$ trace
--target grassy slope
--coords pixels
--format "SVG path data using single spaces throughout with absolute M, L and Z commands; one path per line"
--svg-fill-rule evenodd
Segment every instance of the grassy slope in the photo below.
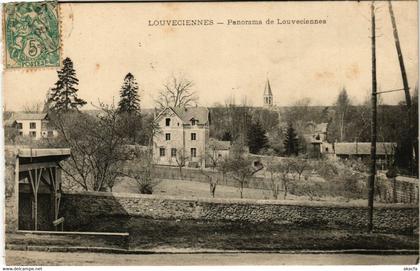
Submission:
M 209 184 L 200 182 L 178 180 L 174 180 L 164 179 L 166 180 L 161 180 L 155 188 L 153 194 L 158 195 L 162 195 L 177 196 L 187 198 L 211 198 Z M 231 199 L 240 198 L 240 194 L 238 188 L 219 184 L 216 189 L 215 198 L 222 198 Z M 271 190 L 244 188 L 243 197 L 247 199 L 273 199 L 272 192 Z M 137 190 L 135 181 L 125 178 L 117 183 L 113 189 L 113 192 L 122 193 L 138 193 Z M 336 202 L 345 201 L 345 198 L 334 197 L 325 197 L 318 199 L 321 201 Z M 289 200 L 308 200 L 308 197 L 304 196 L 296 196 L 288 193 L 287 198 Z M 366 200 L 351 200 L 351 202 L 358 203 L 366 202 Z M 282 191 L 279 196 L 279 199 L 283 199 Z

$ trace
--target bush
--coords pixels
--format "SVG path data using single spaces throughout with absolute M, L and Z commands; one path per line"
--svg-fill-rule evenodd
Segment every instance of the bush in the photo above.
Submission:
M 291 194 L 298 196 L 305 196 L 309 197 L 309 200 L 313 200 L 316 198 L 320 198 L 329 194 L 329 184 L 326 182 L 313 181 L 309 180 L 305 180 L 303 181 L 291 181 L 289 185 L 290 193 Z
M 145 180 L 139 179 L 140 180 L 136 180 L 138 187 L 138 191 L 142 194 L 153 194 L 153 190 L 156 185 L 153 181 L 149 180 Z
M 379 175 L 375 181 L 374 193 L 376 198 L 380 200 L 379 201 L 388 203 L 393 201 L 393 188 L 390 181 L 385 178 L 379 177 Z
M 361 186 L 358 179 L 349 176 L 345 178 L 344 177 L 343 184 L 344 195 L 348 200 L 352 199 L 356 199 L 360 198 L 362 190 Z

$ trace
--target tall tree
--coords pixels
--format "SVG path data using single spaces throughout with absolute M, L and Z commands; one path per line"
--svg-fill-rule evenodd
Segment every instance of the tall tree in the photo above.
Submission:
M 125 76 L 123 84 L 120 91 L 120 100 L 118 104 L 118 109 L 117 109 L 121 122 L 123 122 L 128 129 L 125 132 L 125 137 L 130 139 L 130 143 L 134 144 L 138 143 L 144 138 L 143 134 L 144 132 L 142 128 L 142 119 L 140 105 L 140 100 L 138 92 L 139 87 L 134 77 L 130 72 Z
M 134 77 L 131 73 L 129 73 L 124 77 L 124 82 L 121 88 L 120 93 L 120 100 L 118 106 L 118 110 L 119 112 L 123 112 L 131 114 L 136 113 L 140 113 L 140 100 L 138 92 L 139 87 Z
M 124 148 L 126 141 L 122 132 L 128 129 L 119 119 L 118 111 L 112 106 L 101 104 L 100 107 L 101 113 L 96 117 L 77 111 L 72 110 L 57 113 L 53 112 L 49 115 L 51 123 L 58 132 L 58 137 L 52 142 L 58 146 L 71 148 L 71 154 L 68 160 L 59 165 L 67 176 L 67 183 L 76 184 L 85 190 L 90 191 L 102 191 L 113 186 L 120 170 L 121 163 L 126 160 L 126 152 Z
M 168 82 L 163 85 L 163 90 L 160 91 L 158 97 L 155 101 L 157 105 L 161 110 L 167 107 L 185 107 L 192 106 L 197 103 L 198 99 L 196 95 L 195 91 L 192 90 L 193 82 L 183 77 L 172 76 L 172 77 Z
M 263 128 L 259 121 L 258 120 L 254 123 L 252 123 L 248 129 L 247 138 L 250 153 L 257 154 L 263 149 L 267 147 L 268 145 L 268 139 L 266 135 L 266 131 Z
M 57 72 L 58 76 L 58 81 L 55 83 L 55 87 L 51 88 L 47 101 L 47 109 L 55 111 L 66 111 L 79 108 L 87 103 L 82 99 L 77 97 L 77 93 L 78 91 L 77 87 L 79 80 L 77 79 L 75 70 L 71 59 L 67 57 L 67 58 L 63 60 L 63 68 Z
M 290 122 L 289 121 L 288 127 L 286 131 L 284 143 L 285 151 L 286 156 L 295 155 L 297 156 L 299 152 L 299 141 L 296 133 L 292 123 Z
M 347 114 L 349 108 L 351 103 L 346 90 L 344 87 L 340 92 L 337 99 L 335 106 L 336 106 L 336 121 L 338 125 L 339 131 L 339 137 L 340 141 L 343 141 L 345 136 L 345 125 Z

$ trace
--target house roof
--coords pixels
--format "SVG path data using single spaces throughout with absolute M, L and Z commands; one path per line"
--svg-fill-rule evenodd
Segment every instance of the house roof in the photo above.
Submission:
M 210 138 L 209 141 L 209 145 L 213 147 L 216 150 L 230 150 L 231 145 L 230 141 L 223 141 L 217 140 L 213 138 Z
M 17 112 L 13 114 L 11 118 L 12 119 L 17 121 L 18 120 L 42 120 L 46 118 L 47 117 L 47 113 L 31 113 Z
M 46 148 L 42 149 L 24 148 L 20 148 L 19 147 L 18 152 L 19 157 L 34 157 L 55 156 L 68 156 L 71 154 L 71 150 L 68 148 Z
M 8 119 L 3 120 L 3 126 L 8 127 L 13 126 L 16 122 L 14 119 L 10 118 Z
M 199 125 L 200 124 L 207 124 L 209 121 L 209 110 L 205 107 L 170 107 L 160 112 L 162 113 L 168 109 L 171 109 L 183 122 L 184 123 L 189 123 L 193 119 L 198 120 Z M 158 117 L 162 114 L 160 114 L 156 117 Z
M 335 154 L 340 155 L 357 155 L 355 154 L 364 155 L 369 155 L 370 153 L 371 143 L 369 142 L 339 142 L 341 143 L 336 143 L 334 144 Z M 393 155 L 395 151 L 395 149 L 397 145 L 396 143 L 384 142 L 377 142 L 376 147 L 376 151 L 377 155 Z
M 271 96 L 273 95 L 272 92 L 270 83 L 268 79 L 267 80 L 264 91 L 264 96 Z

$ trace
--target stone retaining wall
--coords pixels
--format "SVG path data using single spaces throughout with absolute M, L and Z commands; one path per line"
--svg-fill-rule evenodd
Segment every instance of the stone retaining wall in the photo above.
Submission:
M 120 218 L 139 217 L 162 219 L 234 221 L 240 221 L 254 223 L 270 223 L 314 227 L 318 226 L 325 227 L 341 227 L 362 228 L 366 227 L 367 210 L 366 206 L 342 203 L 299 202 L 289 201 L 254 200 L 196 199 L 185 199 L 173 197 L 167 197 L 148 195 L 124 194 L 97 192 L 84 192 L 80 193 L 70 193 L 63 195 L 61 209 L 66 221 L 67 230 L 76 230 L 82 226 L 89 225 L 93 220 L 104 219 L 115 216 Z M 374 213 L 374 223 L 376 230 L 387 232 L 412 232 L 418 228 L 419 220 L 419 213 L 418 206 L 397 204 L 391 205 L 377 204 Z
M 6 232 L 15 232 L 18 228 L 18 188 L 17 186 L 18 182 L 16 177 L 16 173 L 18 169 L 16 169 L 17 161 L 17 147 L 9 147 L 5 146 L 5 175 L 4 179 L 5 195 L 5 228 Z

